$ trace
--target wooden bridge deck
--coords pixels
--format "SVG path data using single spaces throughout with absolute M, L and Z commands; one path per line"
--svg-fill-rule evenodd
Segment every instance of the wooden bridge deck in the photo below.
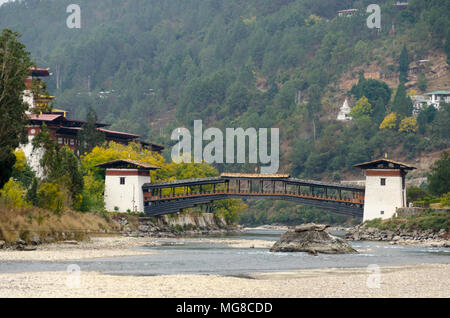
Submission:
M 174 213 L 184 209 L 211 202 L 224 199 L 247 199 L 270 198 L 277 200 L 287 200 L 328 210 L 337 213 L 363 217 L 364 188 L 344 186 L 340 184 L 295 179 L 285 175 L 252 175 L 224 174 L 220 177 L 183 180 L 147 184 L 143 186 L 144 196 L 144 208 L 147 216 L 154 216 Z

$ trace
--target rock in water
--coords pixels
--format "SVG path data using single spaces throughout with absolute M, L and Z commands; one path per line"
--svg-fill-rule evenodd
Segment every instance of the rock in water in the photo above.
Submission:
M 289 230 L 283 234 L 278 242 L 276 242 L 270 250 L 272 252 L 307 252 L 316 255 L 319 253 L 330 254 L 336 254 L 357 253 L 357 251 L 350 246 L 345 240 L 331 235 L 324 230 L 329 226 L 327 225 L 320 225 L 311 223 L 298 226 L 293 230 Z

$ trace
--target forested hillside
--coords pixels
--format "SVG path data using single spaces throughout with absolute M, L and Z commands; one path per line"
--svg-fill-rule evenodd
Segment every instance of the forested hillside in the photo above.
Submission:
M 380 156 L 387 152 L 394 157 L 412 159 L 423 151 L 439 150 L 450 146 L 450 109 L 445 105 L 438 116 L 432 109 L 422 113 L 415 122 L 410 121 L 412 106 L 408 97 L 412 89 L 419 93 L 433 89 L 450 89 L 447 64 L 437 79 L 427 78 L 432 73 L 422 71 L 420 81 L 405 83 L 397 81 L 402 75 L 401 51 L 406 50 L 406 67 L 417 60 L 428 59 L 433 66 L 450 52 L 450 2 L 446 0 L 410 0 L 408 9 L 400 10 L 392 4 L 396 1 L 378 1 L 381 7 L 382 30 L 368 29 L 366 8 L 373 0 L 189 0 L 125 0 L 80 0 L 82 29 L 66 28 L 66 7 L 73 1 L 59 0 L 25 0 L 0 6 L 0 27 L 19 31 L 34 61 L 41 67 L 50 67 L 54 75 L 48 82 L 48 89 L 56 98 L 55 107 L 69 110 L 72 118 L 83 119 L 92 105 L 101 121 L 112 124 L 111 128 L 141 134 L 147 139 L 171 147 L 170 134 L 173 128 L 182 125 L 191 127 L 194 119 L 202 119 L 206 127 L 280 127 L 282 170 L 298 177 L 338 179 L 355 164 Z M 338 110 L 347 96 L 355 109 L 353 122 L 342 123 L 335 121 Z M 374 69 L 381 71 L 387 79 L 366 79 L 360 71 L 368 72 Z M 360 14 L 351 17 L 337 16 L 337 10 L 357 8 Z M 253 165 L 226 166 L 227 170 L 255 171 Z M 387 117 L 395 111 L 397 118 Z

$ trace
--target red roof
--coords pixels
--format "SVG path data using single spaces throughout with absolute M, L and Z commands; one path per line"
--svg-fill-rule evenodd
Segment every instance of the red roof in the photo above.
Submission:
M 346 10 L 341 10 L 337 12 L 339 13 L 344 13 L 355 12 L 359 10 L 357 9 L 344 9 Z
M 139 135 L 127 133 L 115 131 L 110 130 L 102 128 L 98 128 L 98 130 L 106 133 L 119 135 L 124 136 L 132 137 L 136 138 L 140 138 L 141 136 Z
M 32 114 L 28 115 L 29 119 L 32 120 L 48 121 L 52 121 L 60 117 L 62 117 L 62 115 L 58 114 Z
M 49 69 L 38 68 L 34 67 L 30 67 L 31 73 L 32 76 L 41 77 L 46 77 L 51 76 L 51 72 L 50 74 Z

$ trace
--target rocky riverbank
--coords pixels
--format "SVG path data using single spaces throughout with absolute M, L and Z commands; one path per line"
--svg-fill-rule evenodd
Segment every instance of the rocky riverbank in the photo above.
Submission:
M 54 231 L 46 233 L 34 232 L 29 232 L 26 238 L 17 238 L 14 240 L 6 241 L 0 236 L 0 249 L 24 251 L 34 251 L 38 246 L 59 243 L 65 245 L 75 245 L 80 242 L 88 240 L 90 237 L 100 235 L 118 235 L 126 237 L 141 238 L 171 238 L 202 237 L 221 236 L 243 232 L 245 228 L 236 224 L 228 224 L 224 218 L 219 217 L 212 213 L 190 213 L 186 214 L 167 215 L 151 218 L 140 218 L 134 215 L 122 214 L 115 214 L 111 216 L 109 222 L 114 226 L 114 230 L 102 229 L 93 232 L 89 229 L 82 232 L 72 232 Z
M 129 218 L 125 217 L 115 218 L 122 228 L 122 232 L 125 236 L 138 237 L 163 238 L 195 237 L 200 236 L 213 236 L 224 235 L 242 232 L 244 227 L 236 224 L 229 224 L 223 219 L 211 213 L 193 213 L 189 214 L 183 214 L 171 216 L 162 216 L 154 218 L 139 218 L 137 225 L 130 222 Z
M 411 230 L 398 228 L 393 230 L 383 230 L 373 227 L 369 227 L 363 224 L 351 228 L 346 234 L 344 239 L 354 241 L 386 241 L 392 244 L 402 244 L 406 245 L 413 244 L 437 247 L 450 247 L 450 232 L 443 229 L 439 231 L 434 231 L 430 229 L 426 230 Z

